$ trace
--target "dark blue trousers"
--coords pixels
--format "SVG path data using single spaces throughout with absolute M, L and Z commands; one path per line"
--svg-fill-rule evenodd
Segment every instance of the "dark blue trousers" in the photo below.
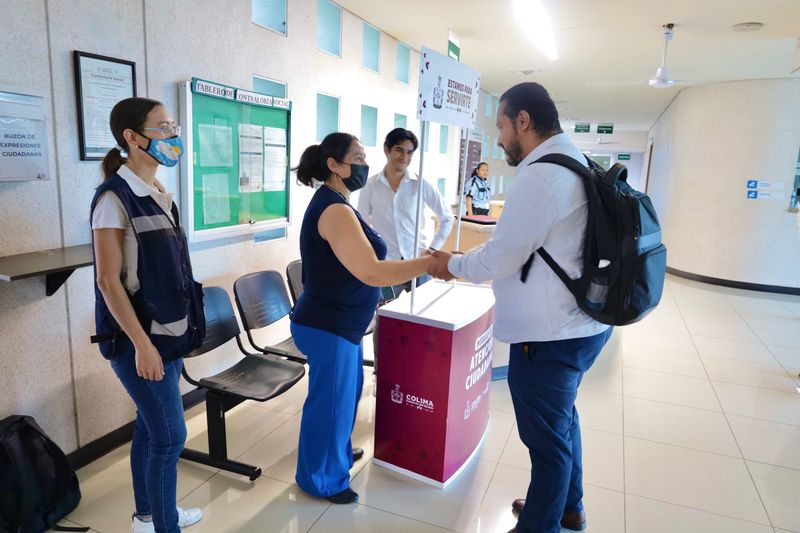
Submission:
M 308 358 L 309 370 L 308 394 L 303 408 L 298 448 L 298 461 L 295 480 L 304 491 L 316 496 L 325 497 L 337 494 L 350 486 L 350 471 L 353 464 L 351 437 L 363 384 L 363 353 L 361 344 L 355 344 L 332 333 L 291 322 L 291 332 L 297 346 Z
M 542 342 L 511 344 L 508 379 L 520 438 L 529 450 L 532 466 L 531 481 L 527 493 L 525 506 L 519 516 L 516 531 L 520 533 L 559 533 L 562 514 L 566 511 L 581 511 L 583 507 L 581 444 L 579 417 L 574 405 L 579 385 L 585 372 L 590 368 L 613 331 L 610 327 L 606 332 L 591 337 Z

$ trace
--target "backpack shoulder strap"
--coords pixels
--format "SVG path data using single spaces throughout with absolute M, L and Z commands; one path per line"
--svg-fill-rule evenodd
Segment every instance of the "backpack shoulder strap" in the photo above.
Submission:
M 530 255 L 528 259 L 523 265 L 521 270 L 520 279 L 522 283 L 526 282 L 531 266 L 537 252 L 553 271 L 562 281 L 572 294 L 579 298 L 576 280 L 572 280 L 567 274 L 549 254 L 542 246 Z M 593 180 L 594 176 L 591 170 L 575 159 L 564 154 L 552 153 L 546 155 L 528 164 L 531 165 L 537 163 L 549 163 L 564 167 L 574 172 L 587 180 Z
M 36 503 L 40 495 L 36 482 L 35 476 L 23 453 L 24 446 L 22 442 L 18 431 L 11 430 L 0 441 L 0 445 L 5 451 L 15 472 L 19 491 L 19 513 L 20 521 L 19 525 L 21 531 L 28 531 L 32 529 L 32 521 Z
M 547 154 L 528 164 L 531 165 L 537 163 L 551 163 L 566 168 L 587 179 L 595 179 L 590 169 L 585 165 L 573 158 L 564 154 L 554 153 L 550 154 Z

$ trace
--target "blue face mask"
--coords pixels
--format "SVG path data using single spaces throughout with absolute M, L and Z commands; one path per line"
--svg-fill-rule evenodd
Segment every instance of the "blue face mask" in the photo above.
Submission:
M 155 159 L 158 163 L 167 167 L 172 167 L 176 165 L 183 154 L 184 148 L 180 137 L 176 136 L 168 139 L 156 139 L 148 138 L 150 141 L 146 149 L 138 147 Z
M 348 164 L 351 169 L 351 177 L 342 180 L 347 189 L 353 192 L 363 188 L 367 181 L 369 174 L 369 165 L 353 164 Z

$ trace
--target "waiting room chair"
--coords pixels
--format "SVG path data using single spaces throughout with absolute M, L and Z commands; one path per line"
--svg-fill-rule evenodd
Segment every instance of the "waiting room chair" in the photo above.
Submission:
M 273 355 L 251 354 L 245 351 L 240 338 L 240 329 L 230 299 L 222 287 L 205 287 L 204 292 L 206 323 L 206 335 L 202 345 L 185 357 L 190 358 L 199 356 L 213 350 L 235 338 L 245 357 L 227 369 L 217 374 L 196 380 L 190 376 L 185 365 L 182 373 L 187 382 L 206 391 L 206 410 L 209 454 L 185 448 L 180 456 L 184 459 L 246 476 L 253 481 L 261 475 L 261 468 L 228 459 L 227 451 L 225 412 L 246 400 L 263 402 L 284 393 L 299 381 L 305 374 L 305 366 Z
M 292 307 L 283 278 L 280 273 L 273 271 L 262 271 L 243 275 L 236 280 L 233 287 L 236 302 L 245 332 L 251 346 L 262 353 L 276 355 L 287 359 L 305 364 L 307 360 L 306 356 L 298 349 L 291 337 L 273 345 L 262 346 L 256 343 L 251 332 L 268 326 L 287 316 Z
M 296 303 L 303 291 L 302 270 L 302 260 L 297 259 L 289 263 L 286 268 L 286 276 L 293 303 Z

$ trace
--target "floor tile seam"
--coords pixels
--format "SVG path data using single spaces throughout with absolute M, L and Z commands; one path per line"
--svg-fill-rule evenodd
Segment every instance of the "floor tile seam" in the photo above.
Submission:
M 613 395 L 619 397 L 623 397 L 622 393 L 610 392 L 606 389 L 597 388 L 590 385 L 584 382 L 580 384 L 581 389 L 590 390 L 594 392 L 601 392 L 606 394 Z
M 328 503 L 324 510 L 323 510 L 311 526 L 307 529 L 306 528 L 306 533 L 310 532 L 316 525 L 330 508 L 331 508 L 333 504 L 332 503 Z
M 753 463 L 765 466 L 780 468 L 787 470 L 795 471 L 800 473 L 800 466 L 794 467 L 779 464 L 769 463 L 762 460 L 758 460 L 744 457 L 745 462 Z
M 797 387 L 798 389 L 798 384 L 794 382 L 793 378 L 788 378 L 793 381 L 793 390 L 789 391 L 787 390 L 774 387 L 770 387 L 760 386 L 734 381 L 722 379 L 715 379 L 709 380 L 713 383 L 721 383 L 726 384 L 743 386 L 762 390 L 782 393 L 789 394 L 798 394 Z
M 798 383 L 798 377 L 800 377 L 798 374 L 791 371 L 790 368 L 785 365 L 784 364 L 773 351 L 770 347 L 771 346 L 776 348 L 780 348 L 780 346 L 774 345 L 769 345 L 765 343 L 764 345 L 769 353 L 773 356 L 778 363 L 787 373 L 796 384 Z
M 715 383 L 721 383 L 735 385 L 749 388 L 781 393 L 784 394 L 791 395 L 795 398 L 798 393 L 797 391 L 788 392 L 777 389 L 761 387 L 739 383 L 730 382 L 721 380 L 711 379 L 712 386 Z
M 590 486 L 596 488 L 615 492 L 616 493 L 623 494 L 626 492 L 618 488 L 615 488 L 604 485 L 602 485 L 584 480 L 583 483 L 584 486 Z M 510 468 L 524 472 L 530 472 L 530 468 L 524 468 L 516 465 L 503 463 L 499 463 L 498 467 L 501 465 L 505 467 Z
M 692 405 L 680 404 L 661 400 L 657 400 L 640 396 L 626 395 L 622 398 L 631 398 L 635 399 L 651 401 L 679 407 L 683 407 L 687 408 L 700 410 L 708 412 L 717 413 L 723 413 L 722 406 L 718 410 L 699 407 Z
M 270 436 L 284 425 L 292 420 L 293 416 L 289 416 L 289 417 L 278 425 L 239 454 L 231 458 L 234 460 L 238 460 L 241 458 L 252 449 L 262 443 L 266 438 Z
M 742 457 L 743 462 L 753 487 L 757 494 L 762 507 L 763 511 L 767 518 L 770 527 L 774 529 L 774 525 L 768 511 L 762 495 L 755 480 L 755 478 L 747 462 L 744 458 L 744 453 L 729 418 L 727 413 L 722 405 L 717 389 L 714 385 L 714 381 L 712 380 L 705 362 L 701 356 L 701 363 L 709 378 L 714 395 L 722 410 L 725 422 Z M 747 326 L 759 340 L 762 340 L 762 345 L 767 346 L 748 323 Z M 693 336 L 692 343 L 697 349 Z M 738 311 L 734 308 L 737 314 L 742 318 Z M 726 295 L 726 300 L 729 302 Z
M 478 510 L 482 507 L 488 494 L 489 490 L 496 475 L 500 465 L 499 461 L 495 465 L 491 475 L 489 481 L 486 486 L 486 488 L 481 498 L 481 500 L 478 506 Z
M 624 435 L 624 439 L 633 439 L 639 441 L 646 442 L 668 446 L 673 448 L 677 448 L 685 450 L 698 452 L 711 455 L 732 459 L 745 460 L 745 458 L 741 455 L 732 455 L 724 453 L 696 448 L 690 447 L 692 446 L 683 445 L 665 441 L 631 435 Z
M 714 360 L 731 361 L 745 364 L 756 365 L 767 367 L 776 367 L 783 368 L 783 366 L 773 354 L 767 349 L 770 355 L 775 362 L 774 363 L 770 363 L 758 361 L 740 359 L 715 355 L 705 355 L 701 354 L 698 356 L 702 359 L 708 358 Z M 766 345 L 760 344 L 764 347 Z
M 623 368 L 628 368 L 636 370 L 643 370 L 671 375 L 675 376 L 688 377 L 703 380 L 707 379 L 706 378 L 695 376 L 697 375 L 691 375 L 684 373 L 680 373 L 675 371 L 659 370 L 655 370 L 651 368 L 647 368 L 635 366 L 625 365 L 624 364 Z
M 413 521 L 422 524 L 434 527 L 448 531 L 458 531 L 452 529 L 429 522 L 415 518 L 410 517 L 391 511 L 377 507 L 373 505 L 366 504 L 359 501 L 358 504 L 364 507 L 382 512 L 395 516 Z
M 634 348 L 638 347 L 641 348 L 645 348 L 667 350 L 680 353 L 691 355 L 699 355 L 696 350 L 696 347 L 694 352 L 683 350 L 671 348 L 666 348 L 661 345 L 646 344 L 630 340 L 628 341 L 623 341 L 623 344 L 627 344 L 629 347 Z M 687 336 L 691 337 L 691 334 L 687 333 Z M 665 333 L 675 333 L 673 332 L 662 332 Z
M 771 523 L 759 522 L 717 512 L 670 501 L 632 492 L 628 492 L 629 495 L 655 502 L 671 505 L 685 509 L 696 511 L 716 516 L 735 520 L 751 524 L 762 526 L 767 526 L 774 529 L 774 527 Z M 766 515 L 769 521 L 769 515 L 765 512 Z

